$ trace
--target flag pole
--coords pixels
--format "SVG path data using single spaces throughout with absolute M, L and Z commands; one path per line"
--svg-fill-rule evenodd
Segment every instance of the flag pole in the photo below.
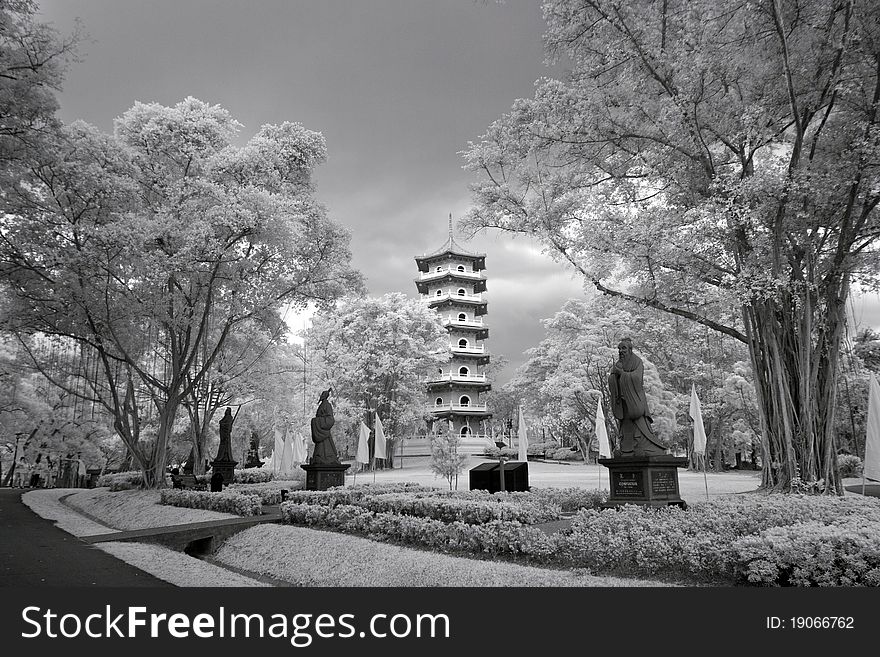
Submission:
M 704 453 L 702 457 L 703 463 L 704 485 L 705 485 L 706 497 L 707 501 L 709 501 L 709 494 L 708 487 L 706 470 L 707 460 Z

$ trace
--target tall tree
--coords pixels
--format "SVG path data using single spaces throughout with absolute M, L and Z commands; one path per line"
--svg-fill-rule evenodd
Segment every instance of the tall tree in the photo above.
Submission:
M 275 327 L 281 306 L 303 307 L 307 302 L 328 303 L 363 283 L 351 267 L 347 232 L 329 220 L 316 200 L 310 173 L 326 157 L 323 137 L 294 123 L 264 126 L 241 148 L 234 145 L 240 126 L 225 109 L 188 98 L 172 107 L 138 103 L 116 121 L 114 135 L 108 136 L 81 122 L 66 126 L 50 151 L 31 152 L 26 173 L 2 199 L 0 277 L 12 292 L 9 326 L 21 336 L 55 336 L 92 352 L 99 367 L 89 394 L 104 406 L 149 486 L 162 485 L 168 446 L 180 406 L 205 379 L 235 328 L 249 322 Z M 147 408 L 156 411 L 156 431 L 149 441 L 141 441 L 141 425 Z
M 528 359 L 518 370 L 506 387 L 525 400 L 530 409 L 540 415 L 542 423 L 561 444 L 567 444 L 570 436 L 579 446 L 588 447 L 594 437 L 597 403 L 602 399 L 607 420 L 611 420 L 611 404 L 607 381 L 618 355 L 617 346 L 622 338 L 631 337 L 645 365 L 645 389 L 655 431 L 660 439 L 671 446 L 676 432 L 676 400 L 661 380 L 659 371 L 643 345 L 641 329 L 646 322 L 617 303 L 601 303 L 595 298 L 584 300 L 570 299 L 550 318 L 543 320 L 545 337 L 538 346 L 527 351 Z M 608 425 L 612 448 L 616 442 L 616 428 L 612 420 Z
M 70 35 L 61 36 L 50 27 L 35 20 L 37 5 L 31 0 L 0 0 L 0 177 L 13 175 L 18 161 L 25 156 L 25 152 L 39 146 L 43 138 L 54 133 L 59 124 L 55 116 L 58 104 L 55 94 L 60 89 L 66 66 L 76 55 L 76 48 L 81 36 L 79 30 Z
M 358 421 L 362 419 L 372 422 L 371 411 L 379 413 L 387 436 L 393 441 L 416 432 L 423 418 L 426 401 L 424 381 L 428 371 L 449 359 L 448 335 L 438 315 L 419 300 L 412 299 L 401 293 L 390 293 L 377 298 L 347 298 L 336 308 L 317 315 L 306 335 L 306 346 L 311 360 L 309 368 L 313 378 L 322 381 L 321 388 L 332 384 L 335 400 L 334 409 L 340 431 L 353 442 Z M 393 443 L 388 446 L 389 460 L 393 460 Z
M 605 294 L 629 299 L 701 324 L 748 345 L 754 377 L 765 457 L 762 485 L 769 490 L 788 490 L 791 479 L 825 483 L 827 490 L 843 494 L 835 466 L 834 411 L 845 304 L 854 280 L 876 280 L 880 149 L 880 6 L 870 0 L 761 0 L 744 4 L 735 0 L 549 0 L 544 3 L 548 57 L 571 65 L 567 78 L 540 80 L 533 99 L 521 100 L 465 153 L 467 167 L 483 175 L 474 187 L 475 207 L 467 220 L 472 229 L 493 228 L 537 235 L 554 255 L 580 272 L 586 281 Z

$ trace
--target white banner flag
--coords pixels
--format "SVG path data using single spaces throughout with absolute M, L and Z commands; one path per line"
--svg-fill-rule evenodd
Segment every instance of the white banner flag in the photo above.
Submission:
M 705 453 L 706 445 L 706 436 L 701 413 L 701 409 L 699 400 L 697 396 L 694 383 L 692 386 L 692 391 L 690 403 L 689 414 L 694 423 L 693 434 L 693 450 L 694 454 L 701 455 Z
M 293 459 L 294 463 L 303 463 L 306 461 L 308 454 L 308 450 L 304 436 L 301 432 L 297 431 L 294 438 L 292 439 L 293 451 Z
M 356 462 L 366 464 L 369 462 L 369 445 L 368 443 L 370 431 L 367 425 L 362 420 L 360 423 L 359 440 L 356 458 Z
M 870 376 L 868 410 L 866 435 L 864 469 L 865 479 L 880 480 L 880 386 L 873 372 Z
M 605 417 L 601 398 L 598 401 L 596 415 L 596 433 L 598 441 L 599 458 L 611 458 L 611 450 L 607 432 Z
M 518 446 L 518 460 L 523 462 L 527 461 L 527 452 L 528 444 L 527 429 L 523 413 L 522 406 L 519 407 Z
M 386 453 L 386 440 L 382 423 L 377 412 L 375 415 L 375 447 L 374 454 L 375 458 L 380 458 L 384 459 L 387 458 Z
M 274 431 L 274 446 L 271 460 L 273 473 L 279 474 L 282 468 L 282 460 L 285 446 L 284 433 L 283 429 L 281 427 L 275 426 Z

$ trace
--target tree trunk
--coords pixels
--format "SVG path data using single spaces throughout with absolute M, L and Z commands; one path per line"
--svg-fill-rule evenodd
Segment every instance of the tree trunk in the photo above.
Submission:
M 193 473 L 197 475 L 205 474 L 206 469 L 205 464 L 206 459 L 210 459 L 207 448 L 207 442 L 209 433 L 210 423 L 213 419 L 216 409 L 212 404 L 206 411 L 204 417 L 200 417 L 197 406 L 194 410 L 191 406 L 188 409 L 190 417 L 190 435 L 192 447 L 193 461 Z
M 847 278 L 842 276 L 821 293 L 785 294 L 782 299 L 758 301 L 743 309 L 760 411 L 763 456 L 762 489 L 789 492 L 796 477 L 807 485 L 823 483 L 825 493 L 844 494 L 836 467 L 836 437 L 834 433 L 839 349 L 845 321 L 844 311 L 848 288 Z
M 159 408 L 159 426 L 155 442 L 148 461 L 144 465 L 144 487 L 150 489 L 159 488 L 165 486 L 165 470 L 167 463 L 167 449 L 172 433 L 177 410 L 177 403 L 167 402 Z
M 722 428 L 723 420 L 719 416 L 713 424 L 711 434 L 714 446 L 714 472 L 723 472 L 724 458 Z

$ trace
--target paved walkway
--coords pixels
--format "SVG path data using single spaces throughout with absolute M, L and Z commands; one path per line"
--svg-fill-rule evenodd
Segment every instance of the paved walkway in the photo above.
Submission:
M 103 534 L 84 536 L 80 539 L 91 544 L 112 541 L 146 541 L 162 543 L 182 550 L 187 543 L 209 536 L 218 536 L 227 537 L 232 534 L 255 525 L 270 522 L 281 522 L 280 506 L 275 506 L 264 506 L 262 515 L 213 520 L 133 530 L 114 531 Z
M 0 488 L 0 587 L 80 586 L 87 587 L 172 587 L 169 583 L 152 576 L 57 528 L 52 521 L 40 517 L 21 502 L 21 489 Z
M 880 497 L 880 484 L 875 484 L 865 484 L 864 491 L 865 496 Z M 856 485 L 849 485 L 845 486 L 845 491 L 862 494 L 863 489 L 862 484 L 858 484 Z

